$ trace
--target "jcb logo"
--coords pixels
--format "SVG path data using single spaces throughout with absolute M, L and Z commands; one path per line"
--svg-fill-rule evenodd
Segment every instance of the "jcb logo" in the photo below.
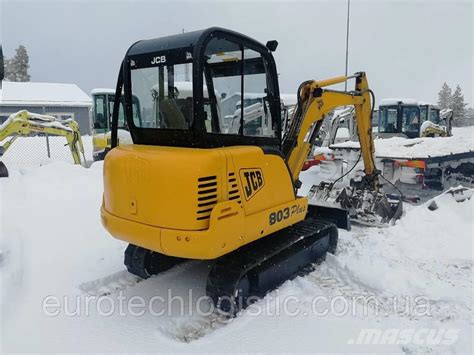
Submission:
M 154 65 L 161 64 L 166 62 L 166 56 L 162 55 L 164 56 L 157 56 L 152 58 L 151 64 Z
M 246 200 L 250 200 L 257 192 L 261 190 L 264 185 L 264 181 L 263 174 L 261 169 L 240 169 L 240 177 L 244 192 Z

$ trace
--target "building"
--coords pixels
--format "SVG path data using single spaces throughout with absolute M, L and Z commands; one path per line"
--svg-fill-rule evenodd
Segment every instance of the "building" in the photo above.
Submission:
M 0 124 L 6 120 L 11 114 L 21 110 L 27 110 L 34 113 L 45 114 L 57 117 L 62 120 L 72 118 L 78 122 L 82 134 L 91 134 L 90 110 L 92 105 L 92 101 L 88 95 L 84 92 L 75 84 L 51 83 L 25 82 L 13 82 L 3 81 L 0 91 Z

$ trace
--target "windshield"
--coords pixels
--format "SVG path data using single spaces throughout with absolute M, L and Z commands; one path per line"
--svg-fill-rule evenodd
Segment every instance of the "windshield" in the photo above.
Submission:
M 141 112 L 138 112 L 139 107 L 133 107 L 134 121 L 135 126 L 145 128 L 176 129 L 180 129 L 185 130 L 190 128 L 192 124 L 193 118 L 192 110 L 193 102 L 192 82 L 185 81 L 189 68 L 187 68 L 187 64 L 184 63 L 180 64 L 174 64 L 162 65 L 155 67 L 132 69 L 131 76 L 132 91 L 134 96 L 139 100 L 140 104 Z
M 416 106 L 402 106 L 402 131 L 405 133 L 418 133 L 420 125 L 420 109 Z
M 397 133 L 397 118 L 398 106 L 386 106 L 384 107 L 380 107 L 379 112 L 379 121 L 378 128 L 380 133 Z
M 439 109 L 432 108 L 431 107 L 430 116 L 429 120 L 434 123 L 437 124 L 439 124 L 441 120 L 440 115 L 440 111 Z
M 421 122 L 426 122 L 424 121 L 428 120 L 428 106 L 426 105 L 422 105 L 424 106 L 420 106 L 420 112 Z
M 277 130 L 276 112 L 271 112 L 269 103 L 273 93 L 268 87 L 267 76 L 267 64 L 260 53 L 251 49 L 233 42 L 223 39 L 215 38 L 209 42 L 206 53 L 207 59 L 204 72 L 206 85 L 214 89 L 214 96 L 222 98 L 216 107 L 211 99 L 207 107 L 210 114 L 206 119 L 206 128 L 207 132 L 258 137 L 275 137 Z M 224 129 L 213 122 L 225 121 Z
M 98 95 L 94 97 L 94 107 L 93 111 L 94 115 L 94 129 L 101 129 L 105 130 L 109 128 L 109 126 L 107 118 L 107 110 L 106 101 L 105 95 Z

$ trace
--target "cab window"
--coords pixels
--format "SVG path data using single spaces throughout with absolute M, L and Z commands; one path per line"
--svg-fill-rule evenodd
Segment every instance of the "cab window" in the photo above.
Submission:
M 243 135 L 249 136 L 276 137 L 276 127 L 272 115 L 269 102 L 270 98 L 268 94 L 266 67 L 263 59 L 260 53 L 249 49 L 244 50 L 244 66 L 245 70 L 244 83 L 244 91 L 242 103 L 243 117 Z
M 214 38 L 209 43 L 206 50 L 206 61 L 204 65 L 204 85 L 205 127 L 207 132 L 260 137 L 276 137 L 276 127 L 270 107 L 270 97 L 267 87 L 267 70 L 265 61 L 260 53 L 225 39 Z
M 440 110 L 432 108 L 430 112 L 430 121 L 436 124 L 439 124 L 441 120 L 440 115 Z
M 419 130 L 420 124 L 420 111 L 418 107 L 404 106 L 402 108 L 402 131 L 405 133 L 410 133 L 417 134 Z
M 421 106 L 420 109 L 420 114 L 421 122 L 426 122 L 424 121 L 428 120 L 428 106 Z
M 122 101 L 120 105 L 119 104 L 118 124 L 118 128 L 121 129 L 128 129 L 127 126 L 124 113 L 124 107 L 123 98 Z M 113 96 L 108 96 L 110 97 L 109 101 L 109 105 L 110 121 L 112 120 L 112 116 L 115 99 L 115 97 Z
M 398 109 L 397 105 L 392 107 L 384 107 L 380 108 L 379 113 L 379 123 L 378 128 L 380 133 L 393 133 L 397 132 L 397 115 Z
M 98 95 L 94 97 L 94 129 L 107 129 L 109 128 L 108 124 L 108 120 L 106 108 L 106 100 L 105 95 Z
M 176 129 L 183 130 L 187 130 L 191 128 L 193 121 L 193 101 L 192 82 L 185 82 L 183 74 L 188 71 L 187 67 L 188 63 L 167 63 L 167 65 L 160 64 L 154 67 L 138 68 L 132 68 L 131 75 L 131 83 L 134 97 L 140 105 L 132 105 L 133 119 L 135 126 L 143 128 Z

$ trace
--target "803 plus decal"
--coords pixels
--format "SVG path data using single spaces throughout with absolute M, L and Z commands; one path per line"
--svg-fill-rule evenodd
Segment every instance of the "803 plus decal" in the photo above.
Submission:
M 269 214 L 269 224 L 272 225 L 287 219 L 292 216 L 297 214 L 304 213 L 306 209 L 305 208 L 304 206 L 294 205 L 290 207 L 289 207 L 273 212 Z

